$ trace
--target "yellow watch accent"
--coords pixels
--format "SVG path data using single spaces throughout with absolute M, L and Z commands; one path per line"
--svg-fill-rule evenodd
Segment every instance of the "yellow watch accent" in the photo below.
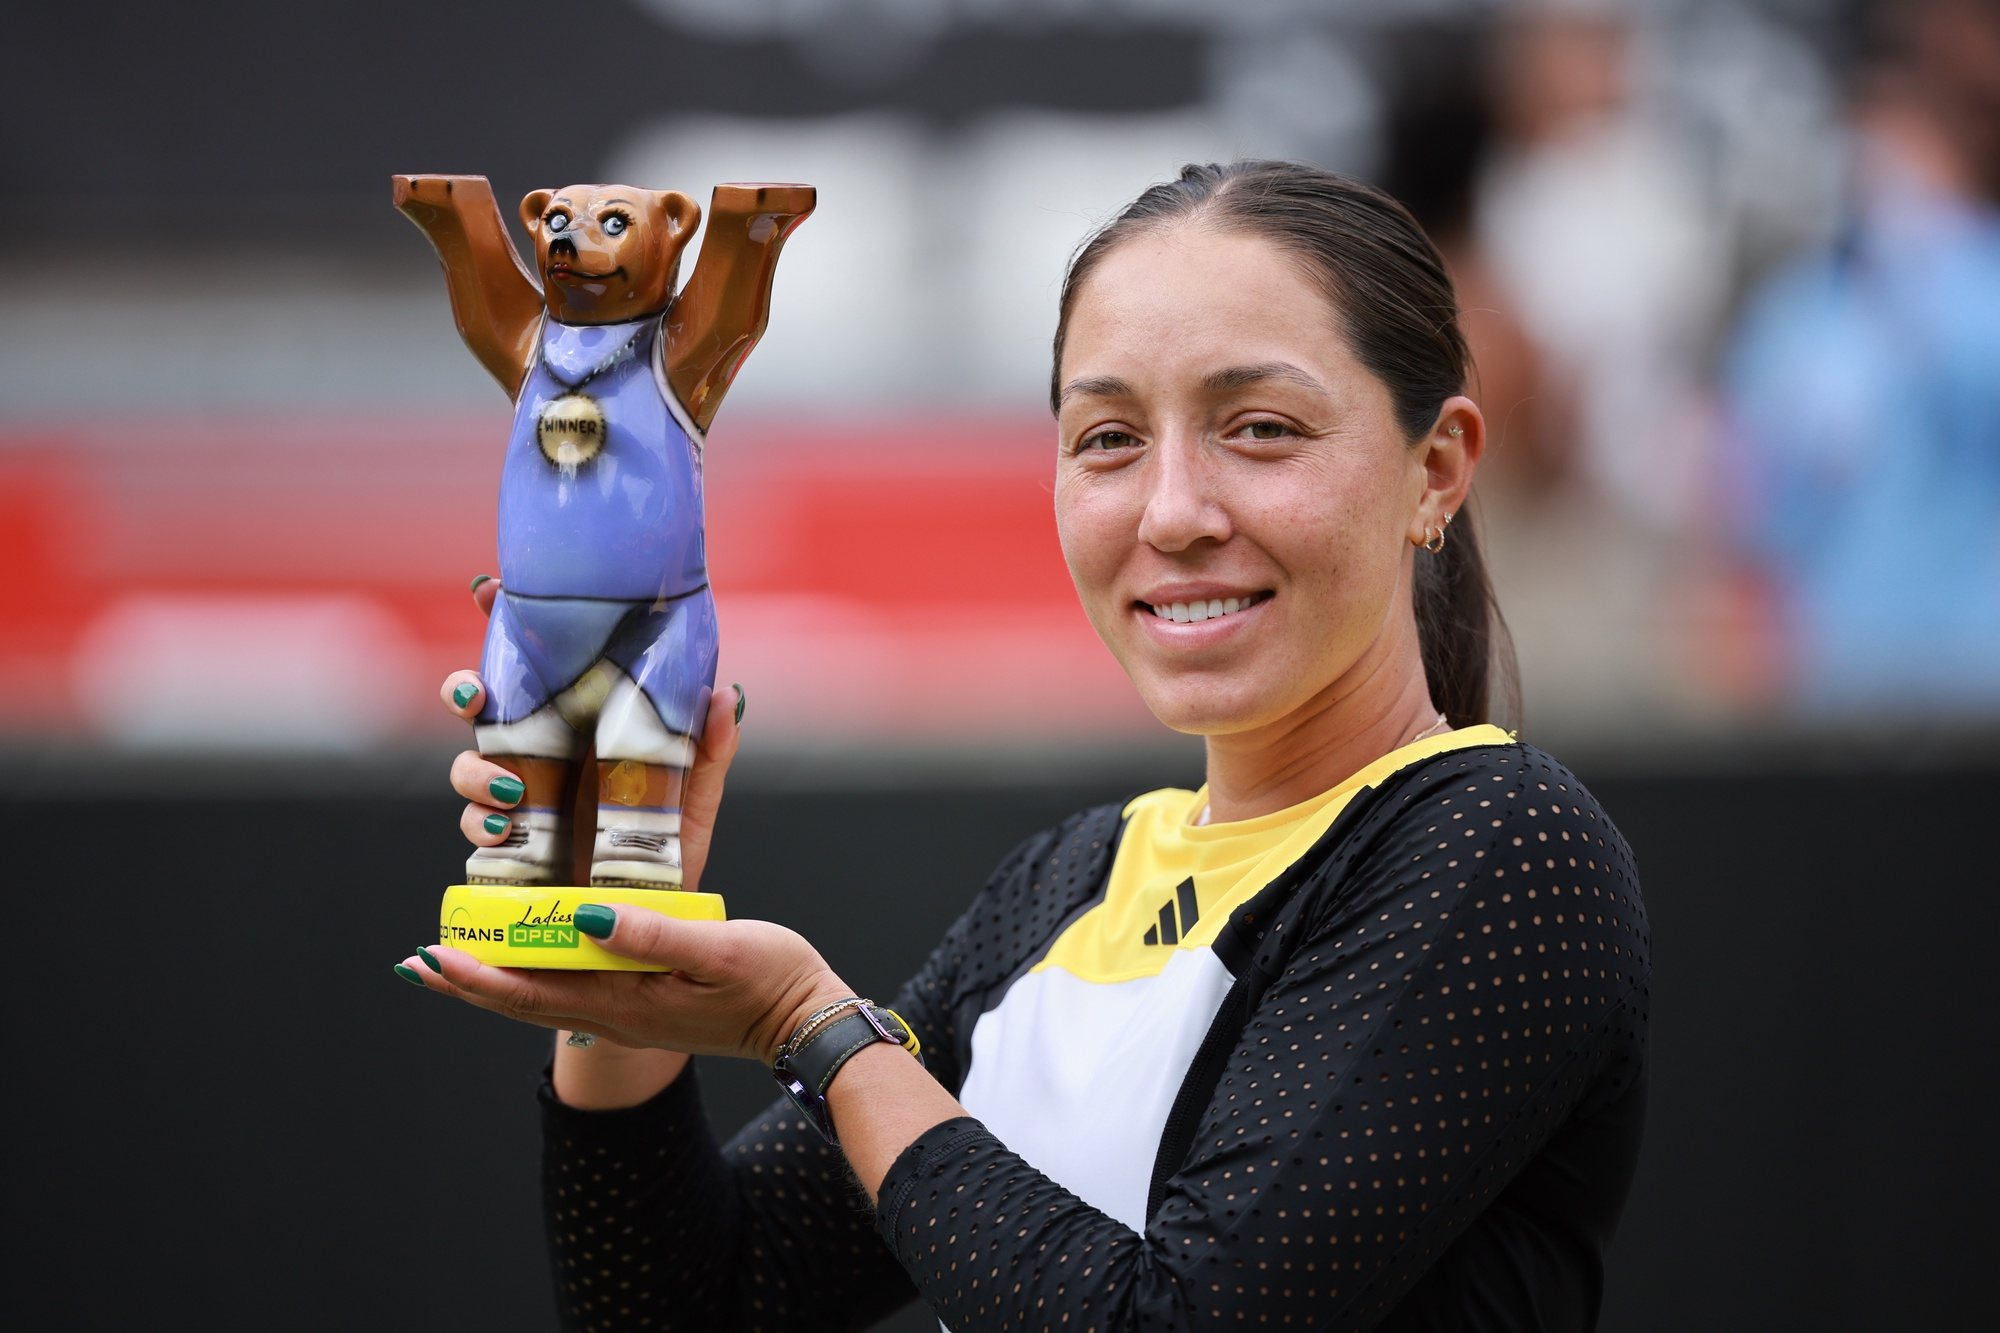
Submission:
M 906 1051 L 921 1058 L 921 1043 L 912 1024 L 896 1011 L 885 1006 L 877 1006 L 881 1011 L 894 1017 L 904 1030 L 906 1038 L 901 1044 Z

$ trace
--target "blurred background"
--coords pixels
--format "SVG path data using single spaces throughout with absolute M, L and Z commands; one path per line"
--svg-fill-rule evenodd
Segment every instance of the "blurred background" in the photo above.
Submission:
M 706 194 L 725 179 L 810 181 L 821 204 L 785 249 L 770 327 L 709 438 L 709 540 L 729 680 L 751 703 L 712 878 L 737 911 L 799 925 L 856 984 L 891 991 L 1015 840 L 1077 806 L 1199 777 L 1200 751 L 1147 716 L 1076 608 L 1052 530 L 1047 354 L 1064 260 L 1094 225 L 1185 161 L 1289 156 L 1373 179 L 1413 207 L 1454 267 L 1494 442 L 1476 502 L 1522 669 L 1522 732 L 1578 769 L 1636 845 L 1656 928 L 1654 1128 L 1606 1289 L 1605 1328 L 1978 1328 L 1999 1314 L 1972 1258 L 1991 1259 L 1994 858 L 1970 838 L 2000 801 L 2000 12 L 1994 0 L 605 0 L 584 4 L 270 6 L 219 0 L 198 8 L 38 6 L 13 15 L 0 190 L 17 239 L 0 268 L 0 814 L 27 858 L 8 879 L 70 910 L 7 981 L 27 1037 L 28 1156 L 7 1196 L 4 1309 L 35 1327 L 128 1327 L 170 1306 L 289 1327 L 542 1327 L 551 1321 L 533 1197 L 535 1039 L 409 993 L 391 975 L 463 858 L 443 769 L 465 737 L 433 692 L 446 670 L 476 663 L 482 627 L 464 585 L 493 566 L 493 506 L 509 404 L 458 341 L 433 252 L 389 204 L 392 172 L 485 173 L 506 208 L 531 189 L 599 179 Z M 719 1069 L 707 1084 L 719 1123 L 765 1099 L 757 1070 Z

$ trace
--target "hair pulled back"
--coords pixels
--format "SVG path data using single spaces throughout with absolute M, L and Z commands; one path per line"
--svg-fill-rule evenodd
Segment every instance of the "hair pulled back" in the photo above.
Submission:
M 1320 286 L 1358 360 L 1386 385 L 1403 436 L 1413 443 L 1430 432 L 1446 399 L 1462 392 L 1470 364 L 1450 275 L 1436 249 L 1403 205 L 1369 185 L 1322 169 L 1283 161 L 1252 160 L 1226 164 L 1190 164 L 1172 181 L 1152 186 L 1084 242 L 1071 261 L 1061 292 L 1051 376 L 1051 408 L 1057 404 L 1066 329 L 1078 290 L 1106 255 L 1126 240 L 1173 224 L 1192 222 L 1270 240 L 1296 258 Z M 1470 508 L 1458 515 L 1441 553 L 1417 555 L 1414 596 L 1421 656 L 1432 698 L 1455 727 L 1486 721 L 1496 703 L 1516 712 L 1514 651 L 1493 595 Z

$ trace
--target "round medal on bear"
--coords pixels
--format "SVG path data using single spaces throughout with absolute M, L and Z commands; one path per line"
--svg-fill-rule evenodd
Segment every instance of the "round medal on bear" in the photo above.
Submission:
M 587 462 L 600 452 L 605 438 L 605 416 L 597 401 L 585 394 L 572 392 L 550 400 L 542 408 L 536 420 L 536 438 L 541 451 L 552 463 L 572 469 Z

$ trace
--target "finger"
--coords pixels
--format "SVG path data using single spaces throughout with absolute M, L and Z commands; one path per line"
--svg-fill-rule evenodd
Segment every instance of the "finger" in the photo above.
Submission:
M 481 574 L 474 577 L 470 586 L 471 594 L 476 606 L 482 613 L 490 616 L 496 597 L 502 586 L 500 581 L 487 575 Z
M 726 766 L 733 758 L 740 743 L 740 719 L 746 708 L 746 697 L 741 684 L 732 684 L 729 688 L 711 692 L 699 753 L 700 759 Z
M 506 1018 L 555 1030 L 583 1030 L 606 1036 L 611 1025 L 587 1012 L 601 1002 L 596 974 L 498 968 L 483 964 L 458 950 L 440 945 L 418 950 L 426 965 L 418 969 L 426 988 L 446 992 L 467 1003 Z
M 434 963 L 434 953 L 428 960 L 423 956 L 431 953 L 429 949 L 420 947 L 417 953 L 409 956 L 395 966 L 395 972 L 406 981 L 424 989 L 455 998 L 464 998 L 462 994 L 443 976 Z
M 467 804 L 460 817 L 461 832 L 469 842 L 482 847 L 496 846 L 505 841 L 512 826 L 512 817 L 508 812 L 475 802 Z
M 740 717 L 745 699 L 740 685 L 712 693 L 701 743 L 686 781 L 683 799 L 682 848 L 684 879 L 690 890 L 699 887 L 728 771 L 741 740 Z
M 440 696 L 448 709 L 458 716 L 468 721 L 475 720 L 484 702 L 484 687 L 476 673 L 469 670 L 460 670 L 447 675 L 440 688 Z
M 481 757 L 477 752 L 467 750 L 456 756 L 450 770 L 451 785 L 456 792 L 470 801 L 504 811 L 517 805 L 525 795 L 525 785 L 516 774 Z

